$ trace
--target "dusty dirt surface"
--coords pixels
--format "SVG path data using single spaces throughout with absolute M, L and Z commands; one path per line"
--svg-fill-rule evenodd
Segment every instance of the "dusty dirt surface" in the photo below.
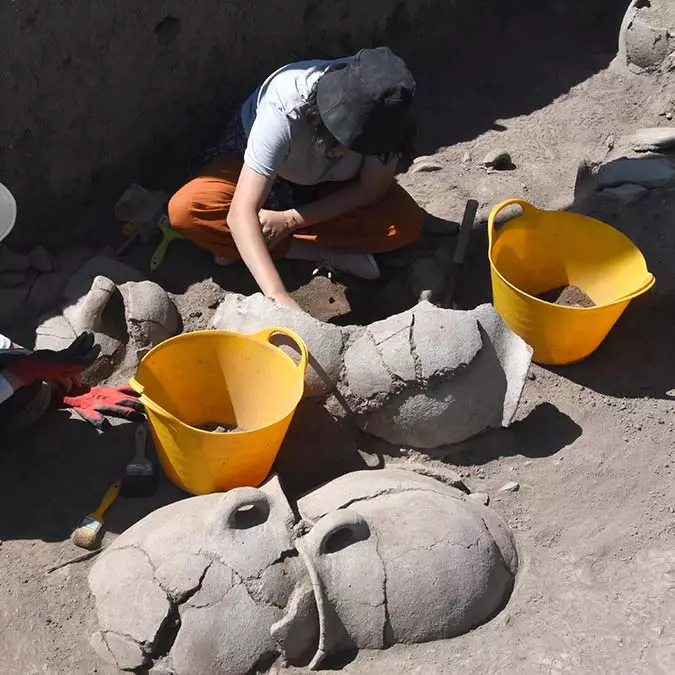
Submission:
M 196 428 L 205 431 L 217 433 L 223 433 L 242 432 L 247 430 L 243 427 L 222 422 L 206 422 L 196 426 Z
M 540 299 L 553 304 L 557 304 L 563 306 L 589 308 L 595 306 L 593 300 L 582 290 L 576 286 L 566 286 L 555 288 L 536 296 Z
M 453 640 L 358 654 L 333 665 L 353 675 L 469 674 L 670 674 L 675 672 L 675 307 L 673 300 L 674 194 L 665 189 L 630 207 L 596 204 L 586 210 L 619 226 L 641 246 L 660 280 L 657 290 L 633 303 L 599 350 L 583 363 L 558 369 L 533 366 L 514 425 L 429 454 L 392 447 L 332 418 L 318 402 L 306 401 L 299 408 L 275 467 L 291 493 L 300 493 L 347 470 L 408 461 L 440 462 L 461 472 L 471 490 L 490 494 L 492 506 L 515 530 L 522 562 L 516 588 L 506 609 L 485 626 Z M 490 298 L 484 222 L 488 208 L 503 199 L 520 196 L 544 208 L 576 207 L 573 188 L 579 159 L 606 155 L 611 139 L 664 121 L 657 114 L 663 94 L 650 78 L 607 70 L 611 56 L 560 26 L 536 26 L 523 21 L 489 42 L 479 56 L 441 55 L 444 75 L 432 77 L 430 65 L 417 67 L 421 101 L 420 154 L 433 154 L 443 169 L 432 173 L 406 173 L 400 180 L 433 215 L 434 233 L 460 218 L 466 198 L 479 198 L 483 225 L 477 225 L 458 291 L 459 305 L 469 307 Z M 46 575 L 46 568 L 81 553 L 67 540 L 74 525 L 93 508 L 133 454 L 133 425 L 121 424 L 100 435 L 76 418 L 54 411 L 26 436 L 4 443 L 0 457 L 0 672 L 27 675 L 113 674 L 113 670 L 97 661 L 87 642 L 95 624 L 86 579 L 91 562 L 83 562 Z M 432 234 L 413 252 L 402 252 L 383 259 L 384 280 L 375 284 L 310 278 L 310 266 L 283 264 L 281 269 L 300 304 L 321 318 L 345 323 L 369 321 L 409 306 L 413 301 L 400 277 L 414 255 L 454 244 L 454 237 Z M 253 292 L 256 287 L 240 266 L 217 270 L 207 254 L 179 241 L 153 278 L 173 294 L 187 330 L 204 328 L 225 291 Z M 106 543 L 157 506 L 185 496 L 163 479 L 155 497 L 118 500 L 108 512 Z M 488 173 L 480 162 L 496 146 L 510 151 L 514 169 Z M 146 273 L 152 244 L 134 249 L 129 259 Z M 509 480 L 520 484 L 518 492 L 499 492 Z

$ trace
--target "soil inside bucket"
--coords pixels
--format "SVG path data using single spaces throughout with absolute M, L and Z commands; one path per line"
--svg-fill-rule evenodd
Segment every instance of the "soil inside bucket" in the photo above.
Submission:
M 246 429 L 233 424 L 218 422 L 206 422 L 195 426 L 196 428 L 205 431 L 219 433 L 241 432 L 246 431 Z
M 596 306 L 592 299 L 578 287 L 570 285 L 555 288 L 538 295 L 537 298 L 544 301 L 562 306 L 589 308 Z

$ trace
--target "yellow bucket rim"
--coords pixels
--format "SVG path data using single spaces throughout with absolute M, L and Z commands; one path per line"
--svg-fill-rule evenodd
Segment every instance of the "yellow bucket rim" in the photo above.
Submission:
M 488 254 L 491 270 L 511 289 L 518 294 L 523 295 L 539 304 L 555 307 L 560 310 L 576 312 L 587 312 L 610 307 L 627 302 L 649 291 L 654 285 L 656 281 L 655 276 L 647 271 L 648 276 L 638 289 L 615 300 L 591 307 L 560 306 L 540 299 L 515 286 L 502 275 L 492 257 L 493 247 L 496 232 L 494 222 L 498 213 L 503 209 L 512 205 L 520 205 L 524 213 L 528 210 L 538 212 L 543 212 L 530 203 L 524 200 L 513 198 L 504 201 L 498 204 L 492 209 L 488 221 Z M 626 239 L 638 252 L 646 265 L 646 261 L 643 254 L 627 236 L 612 226 L 603 222 L 607 227 L 612 227 L 618 234 Z
M 301 389 L 299 401 L 301 400 L 304 389 L 304 378 L 309 356 L 307 348 L 303 340 L 296 332 L 284 327 L 270 327 L 256 333 L 248 334 L 231 331 L 215 330 L 203 330 L 180 334 L 163 341 L 151 349 L 141 360 L 140 364 L 161 348 L 188 336 L 207 336 L 212 337 L 216 335 L 250 339 L 270 348 L 275 349 L 301 371 Z M 155 402 L 144 394 L 144 386 L 133 376 L 129 381 L 129 386 L 139 395 L 141 403 L 158 416 L 175 422 L 181 426 L 198 433 L 211 435 L 219 432 L 212 432 L 197 428 L 184 422 Z M 269 340 L 274 334 L 282 334 L 292 339 L 300 351 L 300 361 L 296 364 L 290 356 L 279 350 Z M 265 425 L 242 431 L 236 431 L 228 432 L 227 436 L 236 436 L 270 428 L 285 419 L 293 410 Z

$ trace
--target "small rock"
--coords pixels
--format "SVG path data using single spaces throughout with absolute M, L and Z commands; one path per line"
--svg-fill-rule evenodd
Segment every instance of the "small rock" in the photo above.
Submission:
M 28 277 L 28 271 L 8 271 L 0 273 L 0 287 L 7 288 L 14 288 L 20 286 L 25 283 Z
M 601 196 L 610 198 L 619 201 L 623 204 L 630 204 L 638 201 L 648 194 L 649 190 L 643 186 L 631 183 L 626 183 L 616 187 L 603 189 L 600 193 Z
M 488 506 L 490 499 L 488 494 L 484 493 L 473 493 L 468 497 L 474 500 L 485 506 Z
M 633 137 L 631 142 L 633 150 L 638 153 L 647 152 L 663 152 L 675 148 L 675 128 L 663 127 L 656 127 L 654 128 L 645 128 L 638 131 Z
M 27 257 L 13 251 L 6 246 L 0 246 L 0 272 L 15 271 L 21 271 L 29 269 L 29 265 Z
M 527 378 L 528 376 L 528 380 L 533 381 L 535 381 L 537 378 L 535 373 L 533 372 L 529 372 Z
M 443 169 L 443 165 L 441 163 L 433 161 L 424 161 L 426 162 L 414 163 L 410 173 L 430 172 L 434 172 L 439 171 Z
M 666 112 L 665 115 L 666 119 L 670 121 L 671 120 L 673 119 L 673 114 L 670 112 Z
M 198 310 L 197 310 L 189 313 L 189 317 L 192 318 L 198 318 L 202 316 L 202 312 Z
M 675 170 L 667 159 L 655 157 L 636 159 L 630 159 L 624 157 L 608 163 L 601 166 L 598 175 L 599 188 L 613 188 L 627 183 L 636 184 L 648 188 L 656 188 L 665 186 L 675 178 Z
M 615 136 L 612 134 L 608 135 L 608 136 L 606 140 L 606 145 L 608 149 L 610 151 L 614 149 L 615 145 Z
M 45 248 L 41 246 L 38 246 L 29 253 L 27 257 L 30 267 L 40 272 L 46 273 L 53 271 L 54 267 L 52 258 Z
M 507 169 L 513 166 L 511 156 L 509 152 L 503 149 L 496 149 L 486 154 L 482 161 L 482 165 L 487 168 L 493 168 L 497 170 L 502 170 Z
M 499 492 L 517 492 L 520 488 L 520 483 L 513 481 L 507 481 L 499 490 Z
M 468 151 L 464 153 L 462 157 L 462 163 L 467 163 L 471 162 L 472 157 L 470 153 Z

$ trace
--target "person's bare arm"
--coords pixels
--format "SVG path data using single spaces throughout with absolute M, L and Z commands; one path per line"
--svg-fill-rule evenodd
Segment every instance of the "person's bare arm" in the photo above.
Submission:
M 264 294 L 281 304 L 300 309 L 287 292 L 269 252 L 260 221 L 259 212 L 270 190 L 273 180 L 266 178 L 244 165 L 237 183 L 227 221 L 239 253 Z
M 333 219 L 357 209 L 372 205 L 381 199 L 391 186 L 394 179 L 395 169 L 395 162 L 385 165 L 378 163 L 365 163 L 357 180 L 351 182 L 329 195 L 309 204 L 290 211 L 292 217 L 294 230 L 313 225 Z

